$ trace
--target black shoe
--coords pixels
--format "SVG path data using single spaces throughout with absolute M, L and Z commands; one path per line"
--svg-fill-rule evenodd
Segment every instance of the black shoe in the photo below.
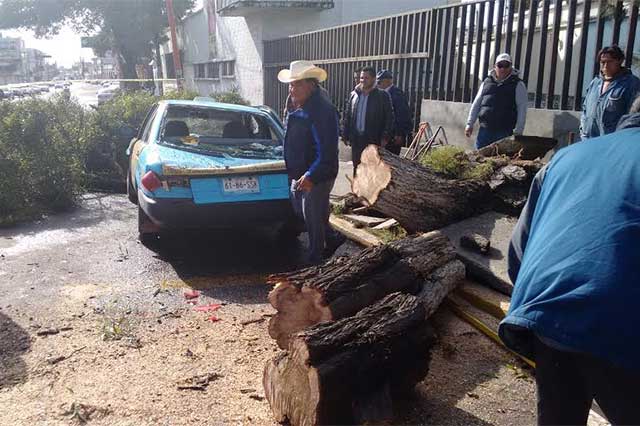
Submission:
M 331 238 L 332 239 L 327 240 L 324 251 L 323 252 L 323 256 L 325 259 L 331 257 L 340 246 L 346 241 L 346 237 L 340 233 L 336 233 L 335 237 Z

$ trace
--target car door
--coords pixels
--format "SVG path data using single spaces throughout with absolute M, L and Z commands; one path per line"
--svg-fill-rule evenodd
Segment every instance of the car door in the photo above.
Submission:
M 135 186 L 135 170 L 137 169 L 140 153 L 148 143 L 151 129 L 158 110 L 158 105 L 156 104 L 151 109 L 144 120 L 137 136 L 132 139 L 127 150 L 127 155 L 130 155 L 129 168 L 129 176 L 131 181 Z

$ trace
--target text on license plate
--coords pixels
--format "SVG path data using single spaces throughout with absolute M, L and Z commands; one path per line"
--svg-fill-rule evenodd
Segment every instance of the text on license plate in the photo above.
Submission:
M 223 188 L 224 192 L 235 193 L 255 193 L 260 192 L 259 182 L 257 177 L 235 177 L 231 178 L 223 178 Z

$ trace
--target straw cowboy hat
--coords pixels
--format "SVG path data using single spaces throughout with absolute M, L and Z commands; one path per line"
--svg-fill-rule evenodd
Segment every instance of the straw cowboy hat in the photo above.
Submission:
M 295 81 L 311 78 L 316 79 L 320 82 L 327 80 L 327 72 L 323 69 L 319 68 L 309 61 L 300 60 L 292 62 L 291 61 L 290 68 L 281 70 L 278 75 L 278 80 L 283 83 L 289 83 Z

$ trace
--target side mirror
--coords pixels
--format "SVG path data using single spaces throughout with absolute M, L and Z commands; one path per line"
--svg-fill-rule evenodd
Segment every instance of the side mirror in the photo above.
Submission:
M 137 134 L 137 130 L 133 128 L 128 126 L 124 126 L 119 129 L 119 133 L 122 138 L 125 139 L 130 139 L 134 138 Z

